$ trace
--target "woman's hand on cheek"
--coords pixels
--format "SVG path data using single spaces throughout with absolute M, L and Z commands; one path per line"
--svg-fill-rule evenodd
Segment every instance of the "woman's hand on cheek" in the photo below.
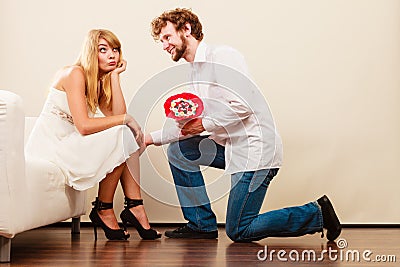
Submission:
M 119 74 L 125 71 L 126 70 L 127 62 L 126 60 L 121 60 L 121 61 L 118 65 L 115 70 L 113 70 L 114 73 Z

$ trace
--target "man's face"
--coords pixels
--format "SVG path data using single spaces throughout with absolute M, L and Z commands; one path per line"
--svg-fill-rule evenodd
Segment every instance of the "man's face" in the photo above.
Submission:
M 179 61 L 183 56 L 184 58 L 187 48 L 187 41 L 184 37 L 183 33 L 179 31 L 176 31 L 175 26 L 171 22 L 167 21 L 167 25 L 161 29 L 160 36 L 160 41 L 162 42 L 163 46 L 163 50 L 166 50 L 171 56 L 172 60 L 177 61 Z

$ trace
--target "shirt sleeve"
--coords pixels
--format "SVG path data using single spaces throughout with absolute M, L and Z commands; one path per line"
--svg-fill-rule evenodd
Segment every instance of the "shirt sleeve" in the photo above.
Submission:
M 158 146 L 161 145 L 168 144 L 176 141 L 185 139 L 194 136 L 192 135 L 182 135 L 181 130 L 178 126 L 175 125 L 167 128 L 152 132 L 150 134 L 152 138 L 154 145 Z

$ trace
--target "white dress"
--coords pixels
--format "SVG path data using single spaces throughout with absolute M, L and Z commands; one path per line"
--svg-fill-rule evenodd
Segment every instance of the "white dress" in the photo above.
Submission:
M 134 136 L 129 127 L 122 125 L 116 126 L 103 131 L 87 135 L 81 135 L 74 126 L 68 105 L 66 92 L 51 88 L 42 111 L 37 120 L 26 145 L 25 152 L 28 157 L 34 157 L 43 159 L 52 162 L 58 166 L 64 174 L 66 184 L 77 190 L 85 190 L 94 186 L 102 180 L 109 173 L 115 168 L 127 160 L 131 154 L 138 150 L 139 147 L 135 140 Z

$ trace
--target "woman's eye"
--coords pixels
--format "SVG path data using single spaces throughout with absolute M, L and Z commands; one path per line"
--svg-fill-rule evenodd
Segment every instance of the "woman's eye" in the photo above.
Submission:
M 117 48 L 113 48 L 113 52 L 119 52 L 119 49 Z
M 107 49 L 103 47 L 98 50 L 102 53 L 104 53 L 108 50 Z

